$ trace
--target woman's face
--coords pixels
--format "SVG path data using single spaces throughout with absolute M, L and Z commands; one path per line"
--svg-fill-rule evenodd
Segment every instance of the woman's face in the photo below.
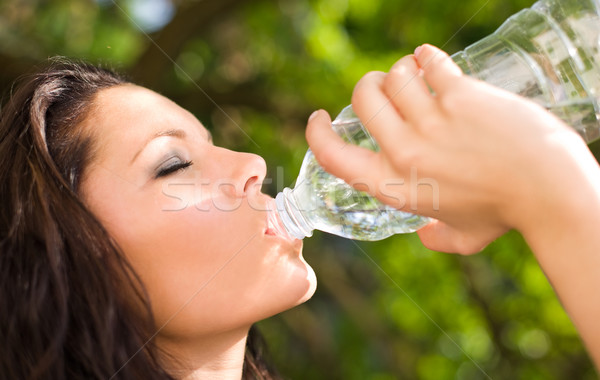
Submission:
M 166 324 L 160 334 L 166 338 L 193 338 L 244 327 L 305 301 L 313 294 L 316 284 L 314 273 L 301 256 L 301 241 L 289 239 L 274 232 L 267 221 L 271 198 L 260 192 L 266 169 L 264 160 L 256 155 L 235 152 L 212 145 L 209 133 L 195 117 L 169 100 L 147 89 L 129 84 L 102 90 L 95 100 L 93 110 L 82 127 L 93 136 L 96 151 L 85 171 L 81 189 L 86 204 L 114 238 L 140 276 L 148 291 L 158 327 Z

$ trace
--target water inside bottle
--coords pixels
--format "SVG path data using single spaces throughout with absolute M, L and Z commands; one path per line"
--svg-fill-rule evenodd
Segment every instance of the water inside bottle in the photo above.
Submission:
M 313 228 L 348 238 L 360 240 L 378 240 L 383 239 L 393 234 L 414 232 L 428 223 L 430 219 L 397 210 L 382 203 L 365 192 L 359 191 L 340 179 L 324 171 L 317 162 L 311 150 L 308 150 L 298 177 L 293 193 L 297 205 L 302 208 L 302 212 L 309 217 Z M 334 128 L 344 140 L 377 151 L 377 146 L 371 137 L 365 131 L 355 115 L 349 120 L 343 120 L 349 115 L 342 113 L 334 123 Z M 350 108 L 348 113 L 353 114 Z

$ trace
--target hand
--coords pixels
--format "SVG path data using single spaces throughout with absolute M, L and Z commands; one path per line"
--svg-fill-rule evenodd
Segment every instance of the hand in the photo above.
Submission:
M 385 203 L 406 211 L 433 217 L 437 220 L 419 231 L 420 238 L 430 249 L 463 253 L 477 253 L 491 241 L 512 227 L 523 231 L 536 225 L 549 208 L 555 211 L 582 178 L 582 167 L 593 169 L 598 166 L 583 141 L 574 131 L 537 104 L 463 75 L 447 54 L 429 45 L 424 45 L 413 55 L 404 57 L 393 66 L 389 73 L 373 72 L 364 76 L 356 86 L 352 101 L 353 109 L 381 147 L 378 153 L 344 143 L 331 129 L 329 116 L 321 110 L 310 119 L 306 133 L 307 140 L 317 159 L 324 169 L 350 183 L 359 178 L 371 186 L 358 189 L 367 191 Z M 392 182 L 403 186 L 389 186 Z

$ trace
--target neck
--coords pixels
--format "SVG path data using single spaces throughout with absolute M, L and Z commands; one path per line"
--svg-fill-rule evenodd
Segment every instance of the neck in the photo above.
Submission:
M 184 340 L 165 337 L 157 337 L 157 344 L 166 355 L 163 361 L 164 368 L 176 378 L 185 380 L 204 379 L 210 379 L 237 380 L 241 379 L 245 353 L 245 348 L 248 329 L 241 329 L 210 336 L 203 336 L 196 339 Z

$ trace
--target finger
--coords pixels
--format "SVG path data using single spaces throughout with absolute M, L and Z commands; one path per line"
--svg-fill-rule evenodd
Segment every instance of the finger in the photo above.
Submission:
M 409 55 L 404 57 L 394 64 L 384 79 L 383 87 L 384 91 L 406 121 L 414 120 L 420 117 L 430 109 L 435 103 L 430 91 L 423 78 L 422 73 L 413 55 Z
M 386 74 L 382 72 L 372 72 L 367 74 L 359 81 L 355 87 L 352 98 L 352 106 L 354 111 L 368 130 L 372 136 L 383 150 L 395 149 L 394 141 L 400 141 L 399 133 L 401 133 L 404 121 L 383 90 L 382 86 Z
M 357 183 L 357 179 L 365 179 L 369 183 L 373 183 L 376 179 L 376 173 L 379 166 L 377 162 L 377 153 L 367 149 L 343 141 L 341 137 L 337 135 L 331 126 L 331 120 L 326 111 L 316 111 L 309 120 L 306 131 L 306 138 L 315 157 L 323 169 L 328 172 L 350 184 Z M 358 190 L 368 191 L 370 189 L 362 188 Z
M 419 47 L 415 50 L 415 56 L 419 67 L 423 70 L 425 79 L 436 94 L 441 94 L 450 89 L 455 85 L 456 79 L 462 76 L 462 71 L 445 52 L 431 45 L 426 44 Z
M 474 254 L 481 251 L 498 236 L 494 232 L 493 236 L 489 234 L 478 235 L 473 233 L 469 234 L 455 228 L 437 220 L 433 221 L 419 230 L 417 232 L 424 246 L 432 250 L 449 253 L 457 253 L 465 255 Z

